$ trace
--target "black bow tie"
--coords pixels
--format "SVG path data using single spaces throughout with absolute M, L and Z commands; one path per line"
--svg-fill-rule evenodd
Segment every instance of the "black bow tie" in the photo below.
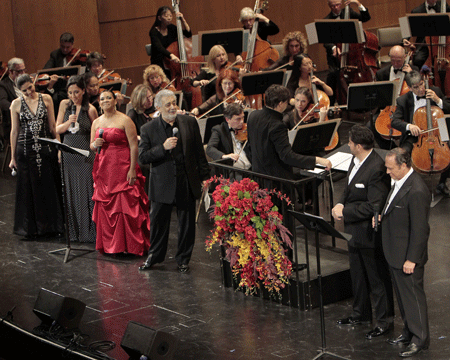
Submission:
M 393 70 L 396 75 L 398 72 L 402 72 L 402 69 L 393 69 Z
M 427 99 L 426 98 L 425 94 L 424 96 L 417 96 L 417 100 L 423 99 Z
M 334 19 L 340 18 L 340 13 L 337 15 L 333 13 L 332 12 L 331 18 Z
M 235 130 L 233 128 L 229 128 L 229 131 L 235 133 Z
M 437 4 L 436 4 L 432 6 L 428 5 L 428 10 L 434 9 L 437 13 L 438 12 L 438 8 Z

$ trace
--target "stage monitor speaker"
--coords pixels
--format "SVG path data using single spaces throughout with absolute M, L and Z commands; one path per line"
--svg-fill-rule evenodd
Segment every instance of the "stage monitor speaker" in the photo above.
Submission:
M 146 356 L 149 360 L 169 360 L 173 359 L 174 354 L 177 348 L 179 340 L 178 338 L 166 332 L 158 331 L 144 325 L 131 321 L 130 321 L 127 326 L 125 333 L 122 339 L 121 346 L 132 359 L 140 359 L 142 355 Z
M 41 289 L 35 304 L 33 311 L 44 323 L 51 323 L 55 321 L 61 326 L 67 329 L 73 329 L 78 327 L 84 312 L 86 305 L 82 302 L 76 299 L 63 296 L 45 289 Z

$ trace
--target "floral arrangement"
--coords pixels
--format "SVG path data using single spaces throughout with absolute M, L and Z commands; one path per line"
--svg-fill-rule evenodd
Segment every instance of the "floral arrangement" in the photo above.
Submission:
M 205 187 L 214 182 L 218 184 L 212 195 L 214 212 L 210 213 L 215 223 L 210 235 L 206 241 L 206 251 L 211 251 L 213 245 L 217 243 L 226 247 L 226 259 L 229 261 L 235 280 L 240 273 L 239 289 L 243 289 L 247 295 L 255 293 L 262 283 L 272 296 L 277 294 L 281 298 L 280 289 L 285 287 L 292 272 L 292 264 L 285 254 L 284 243 L 292 249 L 292 243 L 289 237 L 290 233 L 286 227 L 282 225 L 282 216 L 272 201 L 273 194 L 289 205 L 292 205 L 291 201 L 283 194 L 274 190 L 260 189 L 256 182 L 247 178 L 240 181 L 232 181 L 214 176 L 206 182 Z

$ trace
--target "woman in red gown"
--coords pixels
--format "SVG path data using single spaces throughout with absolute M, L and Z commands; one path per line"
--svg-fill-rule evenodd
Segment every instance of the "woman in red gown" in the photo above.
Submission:
M 97 230 L 96 249 L 106 253 L 129 253 L 141 256 L 149 250 L 149 234 L 150 226 L 148 197 L 144 190 L 145 179 L 137 163 L 138 153 L 138 146 L 136 128 L 132 120 L 127 116 L 115 109 L 117 103 L 114 93 L 105 90 L 100 96 L 99 102 L 104 114 L 93 122 L 91 130 L 91 149 L 97 151 L 93 169 L 94 189 L 93 199 L 95 203 L 93 217 Z

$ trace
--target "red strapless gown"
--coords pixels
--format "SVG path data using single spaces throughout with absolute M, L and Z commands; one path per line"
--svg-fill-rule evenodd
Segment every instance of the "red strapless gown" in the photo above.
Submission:
M 141 256 L 148 251 L 150 244 L 149 236 L 150 226 L 148 197 L 144 190 L 145 178 L 142 174 L 140 167 L 136 164 L 136 171 L 137 179 L 133 186 L 129 185 L 127 178 L 130 162 L 130 150 L 127 138 L 124 130 L 116 128 L 104 128 L 103 138 L 105 142 L 100 153 L 96 155 L 93 168 L 94 190 L 93 199 L 95 203 L 93 214 L 93 220 L 96 224 L 97 233 L 96 242 L 96 249 L 106 253 L 131 253 Z

